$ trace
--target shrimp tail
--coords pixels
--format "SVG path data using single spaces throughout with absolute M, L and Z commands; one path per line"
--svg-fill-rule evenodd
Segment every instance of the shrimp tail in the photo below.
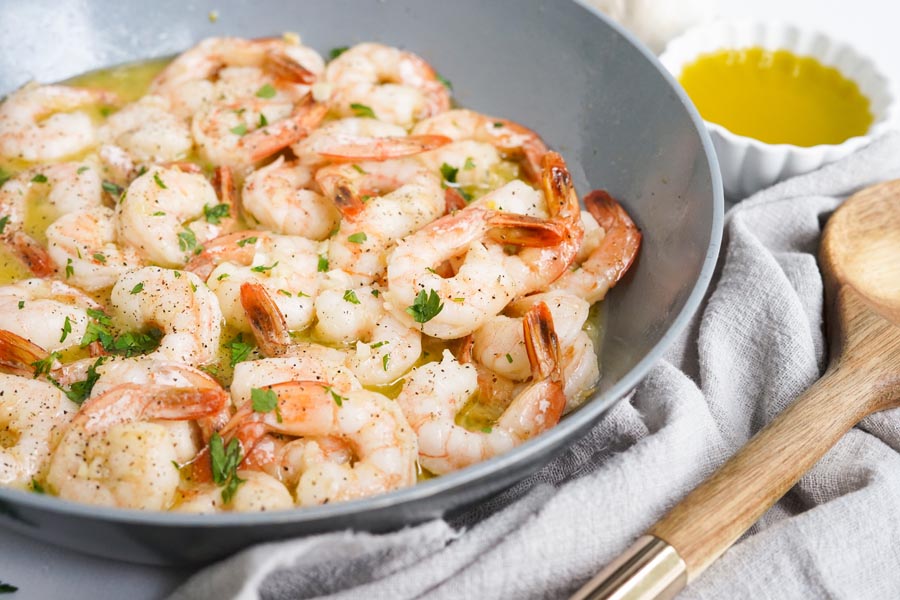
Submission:
M 587 210 L 604 229 L 607 233 L 595 254 L 606 257 L 606 277 L 611 287 L 621 279 L 633 264 L 638 254 L 642 239 L 642 234 L 622 206 L 609 194 L 603 190 L 594 190 L 583 199 Z
M 467 202 L 460 192 L 456 189 L 449 186 L 445 188 L 445 214 L 449 214 L 465 208 L 468 204 Z
M 273 75 L 279 79 L 283 79 L 289 82 L 310 85 L 316 82 L 317 78 L 315 74 L 284 53 L 269 49 L 266 53 L 264 68 Z
M 27 377 L 31 377 L 35 375 L 33 364 L 48 358 L 49 354 L 45 349 L 14 333 L 6 330 L 0 330 L 0 372 Z
M 30 236 L 19 230 L 15 230 L 7 238 L 8 244 L 13 251 L 22 261 L 25 265 L 35 276 L 43 278 L 49 277 L 55 273 L 55 267 L 46 249 L 42 246 Z
M 326 116 L 328 109 L 327 105 L 313 101 L 311 96 L 307 96 L 306 100 L 300 103 L 289 116 L 265 127 L 255 130 L 242 138 L 241 143 L 247 150 L 251 162 L 256 162 L 270 156 L 295 143 L 309 134 L 322 120 Z
M 232 169 L 227 166 L 220 166 L 215 169 L 213 177 L 213 185 L 215 189 L 220 203 L 228 206 L 228 215 L 220 222 L 225 230 L 230 230 L 234 228 L 238 214 L 237 191 Z
M 489 217 L 488 222 L 489 227 L 488 236 L 499 243 L 523 247 L 546 247 L 558 245 L 565 237 L 564 227 L 561 223 L 529 216 L 509 213 L 497 213 Z
M 351 220 L 363 212 L 365 204 L 358 194 L 354 191 L 352 187 L 344 183 L 339 183 L 336 188 L 333 200 L 338 209 L 344 217 Z
M 551 312 L 545 302 L 540 302 L 527 312 L 523 320 L 523 330 L 526 350 L 532 369 L 532 377 L 536 380 L 548 380 L 554 383 L 561 383 L 562 379 L 560 366 L 561 362 L 561 354 L 559 342 L 555 329 Z
M 263 353 L 267 356 L 279 356 L 284 355 L 291 344 L 291 339 L 284 315 L 263 285 L 256 283 L 246 282 L 241 285 L 240 292 L 240 299 L 255 337 Z
M 201 253 L 193 257 L 185 266 L 185 270 L 192 272 L 205 281 L 211 274 L 218 264 L 227 260 L 238 262 L 251 260 L 255 251 L 254 244 L 259 237 L 267 233 L 251 230 L 245 230 L 220 236 L 207 243 Z

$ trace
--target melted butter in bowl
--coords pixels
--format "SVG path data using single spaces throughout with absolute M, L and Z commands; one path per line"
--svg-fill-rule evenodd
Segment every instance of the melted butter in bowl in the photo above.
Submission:
M 797 55 L 787 50 L 767 50 L 761 47 L 726 49 L 702 55 L 683 69 L 679 80 L 705 120 L 721 125 L 737 135 L 748 136 L 769 144 L 789 144 L 806 147 L 822 144 L 839 144 L 853 137 L 865 135 L 874 120 L 869 101 L 855 82 L 842 75 L 838 69 L 824 65 L 813 57 Z

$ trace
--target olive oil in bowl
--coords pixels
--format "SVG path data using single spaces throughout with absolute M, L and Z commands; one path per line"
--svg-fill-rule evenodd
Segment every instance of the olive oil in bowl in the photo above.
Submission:
M 795 54 L 786 50 L 765 50 L 761 46 L 742 49 L 726 49 L 702 55 L 683 68 L 679 80 L 705 120 L 719 125 L 738 135 L 750 137 L 769 144 L 787 144 L 804 147 L 826 144 L 839 144 L 853 137 L 865 135 L 874 121 L 869 99 L 861 92 L 857 84 L 843 75 L 835 68 L 824 65 L 814 58 Z

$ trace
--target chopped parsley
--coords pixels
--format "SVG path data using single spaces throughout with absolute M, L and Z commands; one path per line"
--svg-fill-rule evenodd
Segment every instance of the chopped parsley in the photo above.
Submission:
M 66 315 L 63 326 L 60 339 L 60 343 L 64 342 L 68 335 L 72 330 L 70 318 Z
M 0 581 L 0 594 L 15 593 L 19 588 L 11 584 Z
M 265 265 L 261 265 L 255 266 L 250 269 L 251 271 L 256 272 L 262 273 L 271 270 L 276 267 L 280 263 L 277 261 L 271 265 L 267 266 Z
M 102 264 L 106 264 L 106 260 L 107 260 L 106 256 L 101 253 L 93 253 L 93 258 L 97 261 Z
M 31 480 L 31 490 L 35 493 L 41 494 L 45 494 L 45 491 L 42 485 L 33 477 Z
M 367 174 L 367 173 L 360 165 L 356 164 L 352 164 L 352 168 L 356 171 L 361 174 Z
M 238 488 L 245 480 L 240 479 L 237 474 L 237 470 L 242 460 L 242 450 L 238 438 L 232 438 L 226 449 L 223 439 L 218 433 L 213 433 L 209 444 L 213 481 L 222 488 L 222 501 L 227 504 L 231 502 Z
M 346 290 L 343 295 L 343 300 L 344 300 L 352 304 L 356 304 L 357 306 L 360 302 L 354 290 Z
M 49 375 L 53 367 L 54 361 L 58 360 L 61 356 L 59 352 L 51 352 L 46 358 L 35 361 L 30 366 L 34 367 L 34 379 L 42 375 Z
M 371 291 L 371 295 L 377 298 L 378 297 L 380 296 L 380 291 L 377 289 L 372 289 Z
M 1 235 L 4 231 L 10 219 L 11 218 L 7 215 L 6 215 L 1 218 L 0 219 L 0 233 Z
M 436 77 L 436 79 L 450 91 L 452 91 L 453 87 L 451 82 L 438 73 L 435 73 Z
M 266 413 L 275 411 L 276 419 L 278 423 L 282 423 L 282 417 L 278 403 L 278 397 L 275 391 L 271 389 L 265 390 L 257 388 L 251 388 L 251 397 L 252 407 L 255 412 Z
M 25 301 L 24 300 L 20 300 L 19 302 L 18 300 L 18 308 L 19 310 L 23 309 L 25 305 Z
M 423 289 L 418 294 L 413 304 L 406 308 L 406 312 L 418 323 L 426 323 L 432 319 L 440 313 L 444 305 L 441 301 L 440 296 L 432 289 L 429 294 Z
M 48 183 L 48 178 L 43 174 L 39 173 L 35 175 L 34 175 L 30 182 L 39 183 Z
M 230 209 L 229 204 L 221 203 L 214 206 L 204 205 L 203 210 L 206 221 L 212 224 L 218 225 L 223 218 L 228 218 L 230 215 Z
M 507 358 L 508 363 L 513 363 L 513 357 L 510 355 L 512 354 L 507 353 L 505 356 L 506 360 Z
M 327 257 L 323 255 L 319 255 L 318 259 L 317 272 L 327 272 L 329 268 L 329 261 Z
M 86 379 L 72 383 L 69 390 L 62 390 L 70 400 L 80 405 L 89 397 L 96 382 L 101 375 L 97 372 L 97 367 L 101 365 L 105 361 L 105 357 L 99 357 L 88 369 Z
M 163 189 L 167 189 L 166 185 L 162 180 L 158 172 L 154 173 L 153 177 L 154 181 L 159 188 Z
M 495 128 L 499 128 L 504 127 L 504 123 L 499 121 L 498 122 L 494 122 L 493 125 Z
M 257 90 L 255 95 L 260 98 L 271 99 L 276 95 L 276 90 L 271 84 L 267 83 Z
M 387 372 L 390 359 L 390 353 L 387 353 L 382 357 L 383 369 L 386 373 Z
M 292 295 L 289 291 L 283 289 L 279 289 L 278 291 L 277 289 L 277 293 L 287 297 L 289 298 L 293 296 Z
M 121 196 L 124 191 L 125 191 L 123 187 L 116 184 L 108 180 L 104 180 L 101 185 L 102 189 L 107 192 L 111 195 L 117 198 Z
M 1 186 L 12 177 L 12 174 L 8 172 L 4 169 L 0 167 L 0 186 Z
M 217 276 L 217 281 L 221 281 L 229 277 L 231 275 L 228 273 L 223 273 Z
M 230 132 L 238 136 L 242 136 L 246 134 L 248 130 L 246 124 L 240 122 L 240 124 L 230 129 Z
M 475 166 L 476 166 L 472 157 L 467 157 L 463 167 L 464 170 L 471 170 L 475 168 Z
M 230 353 L 230 367 L 234 368 L 237 363 L 247 360 L 247 359 L 255 347 L 244 342 L 242 333 L 240 333 L 225 345 Z
M 459 169 L 452 166 L 446 163 L 443 163 L 440 168 L 440 171 L 445 182 L 452 184 L 455 184 L 457 181 L 457 177 Z
M 345 46 L 343 47 L 337 47 L 330 50 L 329 55 L 329 60 L 333 60 L 338 57 L 350 48 Z
M 108 352 L 128 357 L 144 354 L 157 349 L 163 333 L 156 329 L 152 329 L 146 333 L 140 332 L 125 332 L 115 336 L 112 332 L 112 323 L 110 317 L 102 311 L 93 309 L 87 309 L 87 313 L 93 319 L 88 324 L 80 343 L 81 347 L 85 347 L 96 341 Z
M 130 294 L 135 295 L 139 293 L 143 290 L 143 283 L 138 283 L 131 289 Z
M 257 242 L 258 238 L 254 236 L 252 237 L 248 237 L 237 242 L 238 247 L 243 247 L 247 245 L 248 244 L 254 244 Z
M 492 432 L 492 427 L 488 426 L 486 426 L 481 429 L 482 432 L 489 434 Z
M 377 118 L 374 112 L 371 107 L 358 103 L 351 103 L 350 106 L 351 109 L 357 117 L 370 118 Z
M 197 245 L 196 237 L 193 231 L 187 228 L 183 228 L 185 229 L 177 234 L 179 242 L 179 248 L 183 251 L 192 251 Z
M 343 402 L 348 400 L 348 398 L 342 396 L 335 392 L 331 386 L 325 386 L 325 391 L 331 394 L 333 400 L 337 406 L 342 407 Z
M 385 340 L 369 345 L 372 349 L 376 349 L 385 345 L 389 344 L 389 341 Z
M 268 125 L 268 121 L 266 117 L 263 113 L 260 113 L 259 118 L 258 127 L 260 128 L 265 127 Z
M 89 167 L 85 165 L 86 166 L 82 166 L 77 169 L 76 174 L 80 175 L 81 174 L 89 170 L 91 168 Z
M 151 214 L 153 215 L 150 216 L 164 216 L 167 214 L 163 211 L 157 211 Z
M 367 236 L 365 232 L 358 232 L 348 236 L 347 240 L 352 243 L 361 244 L 367 240 Z
M 66 278 L 70 278 L 74 273 L 73 260 L 70 258 L 68 258 L 67 261 L 65 268 L 65 274 Z

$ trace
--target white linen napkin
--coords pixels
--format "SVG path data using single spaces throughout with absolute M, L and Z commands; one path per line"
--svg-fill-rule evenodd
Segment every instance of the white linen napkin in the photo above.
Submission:
M 891 133 L 843 161 L 761 192 L 733 208 L 727 215 L 725 242 L 716 279 L 693 324 L 665 360 L 656 365 L 630 399 L 621 402 L 584 438 L 537 474 L 451 524 L 439 520 L 387 535 L 343 532 L 257 546 L 199 572 L 174 593 L 171 599 L 216 598 L 266 599 L 561 598 L 569 594 L 618 553 L 817 379 L 827 363 L 822 316 L 823 289 L 815 255 L 824 219 L 847 195 L 866 185 L 900 175 L 900 135 Z M 681 598 L 899 598 L 900 586 L 900 411 L 890 411 L 870 417 L 847 435 L 752 530 L 682 594 Z

